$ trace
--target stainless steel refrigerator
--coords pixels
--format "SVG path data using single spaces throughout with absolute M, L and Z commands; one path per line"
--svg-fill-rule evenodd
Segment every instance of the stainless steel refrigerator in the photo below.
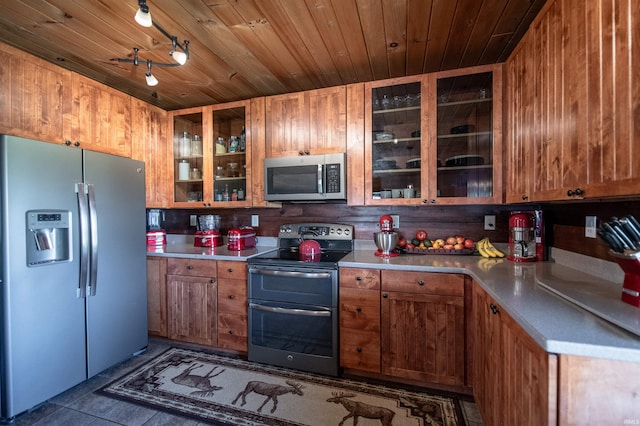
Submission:
M 0 135 L 0 263 L 1 285 L 0 416 L 5 421 L 25 411 L 124 360 L 147 346 L 146 243 L 144 162 L 59 145 Z

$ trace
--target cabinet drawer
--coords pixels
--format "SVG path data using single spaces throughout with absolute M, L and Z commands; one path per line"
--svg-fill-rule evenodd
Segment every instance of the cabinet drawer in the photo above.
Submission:
M 167 275 L 184 275 L 191 276 L 212 277 L 216 277 L 217 273 L 216 261 L 199 259 L 179 258 L 169 258 L 167 262 Z
M 375 332 L 340 328 L 340 365 L 345 368 L 349 368 L 371 372 L 380 373 L 381 367 L 380 334 Z
M 218 316 L 218 347 L 228 349 L 246 352 L 248 347 L 247 340 L 248 331 L 247 327 L 248 321 L 246 315 L 242 315 L 219 313 Z
M 459 274 L 436 273 L 420 272 L 382 270 L 382 291 L 388 291 L 418 293 L 423 293 L 453 296 L 464 296 L 464 276 Z
M 376 269 L 345 268 L 340 268 L 339 273 L 339 279 L 340 287 L 371 289 L 380 289 L 380 271 Z
M 218 278 L 227 278 L 243 280 L 247 280 L 247 263 L 238 261 L 218 261 Z
M 380 292 L 377 290 L 367 290 L 348 288 L 340 288 L 340 307 L 339 318 L 341 327 L 379 332 L 380 330 Z
M 247 282 L 242 280 L 218 279 L 218 310 L 221 312 L 247 315 Z

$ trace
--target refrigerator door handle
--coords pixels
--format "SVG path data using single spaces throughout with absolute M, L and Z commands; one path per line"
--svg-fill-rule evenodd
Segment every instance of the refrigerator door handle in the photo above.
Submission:
M 77 298 L 86 298 L 86 289 L 88 277 L 89 238 L 88 203 L 85 191 L 85 187 L 84 183 L 76 183 L 75 191 L 77 195 L 79 212 L 80 244 L 80 272 L 77 293 Z
M 97 289 L 98 255 L 98 234 L 96 200 L 94 188 L 94 184 L 87 184 L 89 212 L 90 234 L 90 245 L 89 292 L 89 296 L 95 296 Z

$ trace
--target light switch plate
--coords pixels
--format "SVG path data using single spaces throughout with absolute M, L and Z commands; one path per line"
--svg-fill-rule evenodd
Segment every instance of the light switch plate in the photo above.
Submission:
M 596 216 L 586 216 L 585 223 L 585 237 L 590 238 L 596 238 L 596 234 L 597 218 Z
M 398 229 L 400 228 L 399 215 L 391 215 L 392 221 L 393 221 L 393 225 L 394 229 Z
M 259 215 L 251 215 L 251 226 L 258 227 L 259 225 Z
M 496 228 L 496 216 L 494 215 L 485 215 L 484 218 L 484 230 L 495 230 Z
M 190 226 L 197 226 L 197 215 L 190 215 Z

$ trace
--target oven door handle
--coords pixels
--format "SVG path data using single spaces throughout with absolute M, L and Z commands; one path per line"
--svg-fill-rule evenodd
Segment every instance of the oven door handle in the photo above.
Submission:
M 308 278 L 312 279 L 321 278 L 331 278 L 331 274 L 324 272 L 320 273 L 289 271 L 251 268 L 248 272 L 264 275 L 278 276 L 282 277 L 303 278 Z
M 248 304 L 250 308 L 254 308 L 265 311 L 276 313 L 298 315 L 310 316 L 327 317 L 331 316 L 331 311 L 323 310 L 315 310 L 295 309 L 291 309 L 287 308 L 266 306 L 252 302 Z

